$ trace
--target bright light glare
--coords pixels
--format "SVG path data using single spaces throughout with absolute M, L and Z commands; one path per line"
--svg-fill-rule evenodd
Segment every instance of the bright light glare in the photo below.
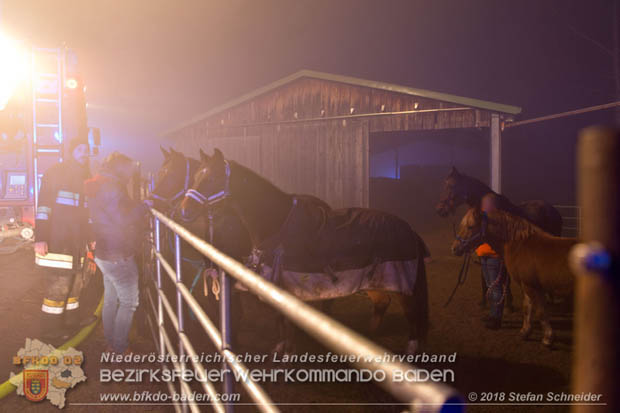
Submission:
M 73 78 L 70 78 L 66 80 L 66 87 L 73 89 L 77 88 L 78 84 L 77 80 Z
M 28 54 L 14 41 L 0 34 L 0 68 L 0 110 L 3 110 L 6 105 L 20 83 L 23 80 L 29 75 Z

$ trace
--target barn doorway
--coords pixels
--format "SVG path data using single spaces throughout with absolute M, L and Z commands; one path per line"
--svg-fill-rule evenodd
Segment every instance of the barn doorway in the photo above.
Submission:
M 370 207 L 392 213 L 406 220 L 418 231 L 429 231 L 440 226 L 445 227 L 446 223 L 437 216 L 434 209 L 443 187 L 443 182 L 453 165 L 467 175 L 473 176 L 485 182 L 489 182 L 489 141 L 488 130 L 472 128 L 470 129 L 455 129 L 383 132 L 371 133 L 369 139 L 369 164 L 370 186 L 369 201 Z

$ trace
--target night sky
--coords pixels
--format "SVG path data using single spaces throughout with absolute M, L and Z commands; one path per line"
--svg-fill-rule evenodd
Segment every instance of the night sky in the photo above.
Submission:
M 101 127 L 106 151 L 118 149 L 138 158 L 152 169 L 162 162 L 157 151 L 144 151 L 147 142 L 157 142 L 160 133 L 221 103 L 301 69 L 310 69 L 406 85 L 521 106 L 521 119 L 615 101 L 615 91 L 612 58 L 612 0 L 550 1 L 453 0 L 449 1 L 296 1 L 112 0 L 104 1 L 56 0 L 52 1 L 0 0 L 0 29 L 10 36 L 51 48 L 64 42 L 77 52 L 86 84 L 90 125 Z M 554 187 L 552 202 L 572 202 L 574 147 L 577 131 L 588 124 L 612 122 L 611 111 L 509 130 L 504 135 L 504 191 L 518 199 L 542 197 L 548 187 Z

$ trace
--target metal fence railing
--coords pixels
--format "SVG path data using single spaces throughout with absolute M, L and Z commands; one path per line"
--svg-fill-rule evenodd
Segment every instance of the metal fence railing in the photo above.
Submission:
M 183 314 L 184 305 L 188 307 L 231 369 L 240 377 L 245 377 L 248 368 L 238 360 L 231 347 L 230 301 L 231 277 L 244 285 L 249 291 L 274 308 L 331 350 L 342 354 L 353 355 L 357 362 L 351 363 L 356 367 L 384 373 L 386 379 L 376 383 L 415 412 L 460 412 L 464 410 L 461 398 L 453 388 L 441 383 L 415 382 L 397 379 L 405 372 L 415 369 L 412 365 L 396 362 L 383 362 L 393 354 L 387 351 L 269 282 L 240 263 L 227 256 L 177 223 L 152 208 L 153 221 L 152 246 L 156 264 L 153 282 L 157 296 L 148 292 L 147 297 L 152 314 L 147 315 L 159 354 L 188 355 L 192 362 L 194 369 L 202 378 L 206 378 L 205 367 L 197 361 L 197 349 L 185 333 Z M 186 286 L 181 281 L 181 238 L 220 268 L 220 331 L 212 322 Z M 278 412 L 278 408 L 259 385 L 249 377 L 239 382 L 261 412 Z M 162 224 L 175 234 L 174 268 L 161 253 L 161 229 Z M 218 412 L 232 412 L 234 404 L 218 402 L 214 385 L 206 380 L 200 380 L 200 385 L 213 401 L 213 409 Z M 162 282 L 165 275 L 176 285 L 176 310 L 162 288 Z M 236 385 L 230 372 L 225 375 L 223 382 L 223 393 L 232 394 Z M 191 401 L 175 405 L 176 411 L 199 411 L 199 406 Z M 176 333 L 178 340 L 178 354 L 166 330 Z M 183 381 L 179 390 L 181 394 L 188 394 L 190 388 Z M 184 362 L 174 364 L 175 369 L 186 369 Z M 169 386 L 171 392 L 177 392 L 176 388 Z M 166 329 L 165 319 L 170 323 Z
M 581 233 L 581 208 L 576 205 L 553 205 L 559 212 L 562 217 L 563 221 L 562 230 L 562 236 L 569 237 L 579 237 Z

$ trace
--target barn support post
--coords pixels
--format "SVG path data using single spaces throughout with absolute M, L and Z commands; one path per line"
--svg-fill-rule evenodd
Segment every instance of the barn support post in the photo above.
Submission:
M 620 130 L 600 127 L 590 127 L 581 132 L 578 144 L 578 200 L 583 213 L 582 242 L 572 250 L 571 261 L 576 274 L 575 315 L 575 347 L 573 365 L 573 394 L 583 393 L 602 394 L 601 402 L 607 404 L 595 407 L 597 412 L 608 413 L 620 411 L 620 394 L 617 390 L 620 383 L 620 328 L 620 271 L 618 262 L 620 255 L 620 176 Z M 572 413 L 583 413 L 592 411 L 592 406 L 582 405 L 573 405 Z
M 399 154 L 399 150 L 398 145 L 395 149 L 395 170 L 394 175 L 396 179 L 400 179 L 400 165 Z
M 492 113 L 490 123 L 490 188 L 497 193 L 501 193 L 501 141 L 500 118 L 499 113 Z

